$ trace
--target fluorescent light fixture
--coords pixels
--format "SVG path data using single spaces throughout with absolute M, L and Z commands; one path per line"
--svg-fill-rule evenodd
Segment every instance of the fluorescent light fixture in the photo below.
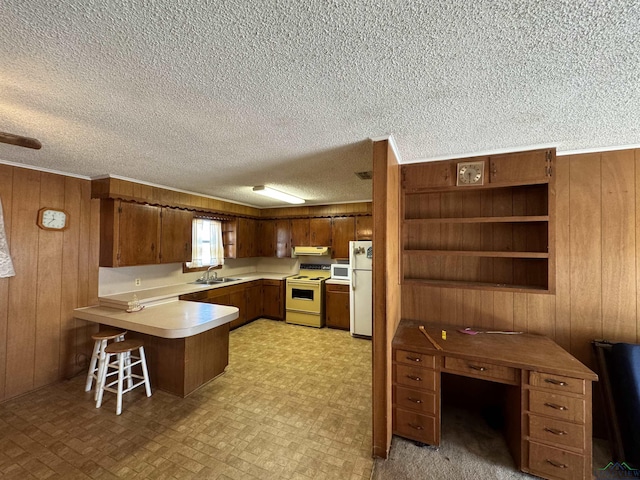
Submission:
M 293 204 L 301 204 L 305 203 L 305 200 L 295 196 L 264 186 L 253 186 L 253 191 L 258 194 L 276 199 L 282 201 Z

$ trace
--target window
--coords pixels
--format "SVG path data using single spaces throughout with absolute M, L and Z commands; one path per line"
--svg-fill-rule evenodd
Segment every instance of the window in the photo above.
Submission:
M 223 265 L 224 261 L 224 251 L 222 237 L 222 225 L 220 221 L 204 218 L 194 218 L 192 224 L 192 261 L 185 264 L 187 269 L 196 269 L 201 267 L 218 266 Z

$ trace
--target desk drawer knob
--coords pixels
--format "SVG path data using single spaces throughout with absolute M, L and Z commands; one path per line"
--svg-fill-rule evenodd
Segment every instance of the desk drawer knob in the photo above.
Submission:
M 468 367 L 474 370 L 478 371 L 483 372 L 487 370 L 487 368 L 485 367 L 469 364 L 468 363 Z
M 568 407 L 560 405 L 555 404 L 553 403 L 545 402 L 544 405 L 551 408 L 558 410 L 564 411 L 568 410 Z
M 422 400 L 410 397 L 407 397 L 407 401 L 408 400 L 414 403 L 418 404 L 422 404 L 423 402 Z
M 547 378 L 544 380 L 547 384 L 548 383 L 559 386 L 568 386 L 568 383 L 555 379 L 551 378 Z
M 412 361 L 417 362 L 421 362 L 421 358 L 418 357 L 406 356 L 406 359 Z
M 414 381 L 422 381 L 422 378 L 417 376 L 410 375 L 406 375 L 406 377 Z
M 546 462 L 553 466 L 557 468 L 565 469 L 569 467 L 565 464 L 554 461 L 555 460 L 546 459 Z
M 424 427 L 411 423 L 407 424 L 412 428 L 419 431 L 424 430 Z
M 568 432 L 552 428 L 546 427 L 544 429 L 545 431 L 555 435 L 562 436 L 567 435 L 568 433 Z

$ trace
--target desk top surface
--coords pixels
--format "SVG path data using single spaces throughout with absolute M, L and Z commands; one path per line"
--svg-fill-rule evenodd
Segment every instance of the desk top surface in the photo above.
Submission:
M 424 322 L 402 319 L 393 340 L 393 347 L 432 355 L 453 356 L 464 359 L 487 362 L 522 369 L 576 377 L 597 381 L 597 375 L 573 356 L 547 337 L 533 334 L 497 334 L 481 333 L 470 335 L 459 332 L 459 326 L 426 324 Z M 443 350 L 437 350 L 419 330 L 419 325 L 423 325 L 426 331 Z M 442 339 L 442 330 L 446 330 L 446 340 Z

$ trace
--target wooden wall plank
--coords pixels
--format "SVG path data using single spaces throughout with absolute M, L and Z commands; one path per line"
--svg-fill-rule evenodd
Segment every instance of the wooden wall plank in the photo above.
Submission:
M 508 292 L 493 292 L 493 300 L 494 304 L 493 309 L 493 328 L 497 330 L 514 331 L 514 293 Z
M 34 260 L 37 256 L 39 229 L 36 224 L 40 189 L 40 172 L 26 169 L 14 170 L 12 205 L 12 223 L 11 227 L 12 255 L 16 276 L 11 278 L 9 288 L 7 341 L 6 386 L 6 396 L 11 397 L 33 389 L 34 379 L 36 324 L 36 296 L 33 291 L 37 281 L 37 268 L 33 268 Z
M 602 217 L 602 195 L 601 154 L 590 154 L 570 157 L 570 193 L 569 207 L 571 215 L 570 237 L 571 313 L 571 353 L 585 364 L 591 364 L 591 351 L 590 340 L 603 337 L 602 321 Z
M 556 342 L 566 350 L 570 352 L 571 344 L 571 281 L 570 268 L 571 264 L 570 235 L 571 216 L 570 205 L 570 174 L 571 162 L 569 157 L 557 157 L 554 170 L 556 197 L 555 222 L 555 254 L 556 270 L 555 285 L 556 299 L 555 320 Z
M 618 341 L 635 342 L 637 318 L 636 305 L 636 271 L 635 258 L 636 254 L 635 201 L 636 194 L 635 189 L 636 177 L 634 152 L 630 150 L 603 153 L 601 159 L 602 175 L 602 318 L 607 340 Z
M 0 278 L 0 401 L 6 397 L 5 387 L 6 373 L 7 371 L 6 366 L 8 339 L 8 322 L 9 286 L 11 278 Z M 9 166 L 0 164 L 0 199 L 2 203 L 3 214 L 5 231 L 10 252 L 12 251 L 11 238 L 12 204 L 13 180 L 13 168 Z
M 36 308 L 35 357 L 35 364 L 34 387 L 37 388 L 59 379 L 60 318 L 60 304 L 62 285 L 62 279 L 60 274 L 62 267 L 63 232 L 57 231 L 40 230 L 38 235 L 37 266 L 37 280 L 35 286 Z M 65 208 L 64 199 L 65 184 L 63 176 L 42 172 L 40 186 L 40 207 Z

